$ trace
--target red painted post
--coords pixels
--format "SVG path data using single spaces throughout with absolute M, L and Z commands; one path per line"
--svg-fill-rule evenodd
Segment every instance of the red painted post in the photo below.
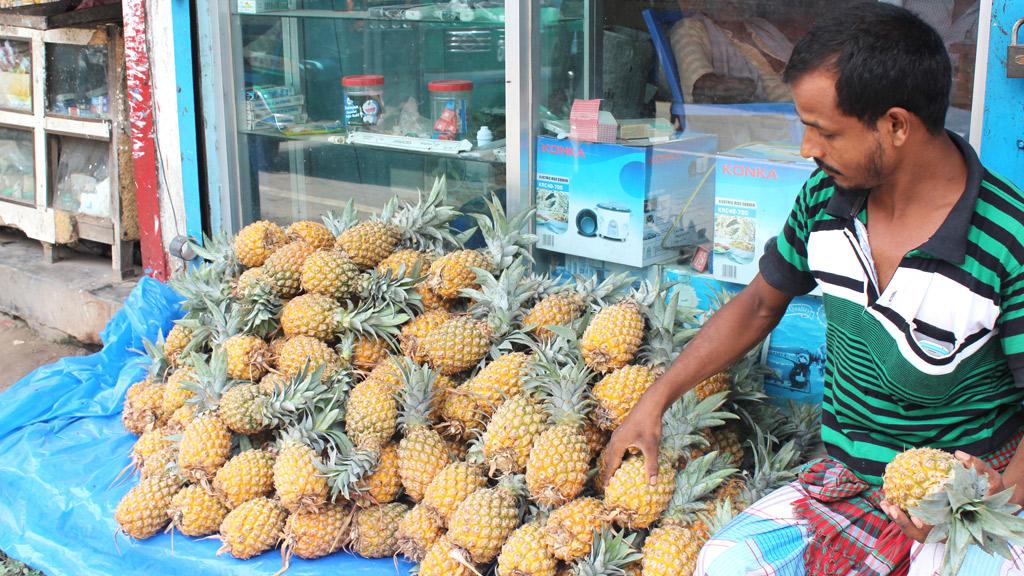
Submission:
M 167 257 L 163 248 L 160 219 L 159 185 L 155 136 L 154 110 L 147 39 L 146 12 L 146 0 L 123 0 L 123 8 L 127 93 L 132 153 L 144 274 L 163 281 L 168 277 Z

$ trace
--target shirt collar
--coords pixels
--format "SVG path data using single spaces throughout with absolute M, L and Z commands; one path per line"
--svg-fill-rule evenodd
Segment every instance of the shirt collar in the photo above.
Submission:
M 954 264 L 962 264 L 965 258 L 967 238 L 984 174 L 984 170 L 976 153 L 967 141 L 955 133 L 946 131 L 963 156 L 967 167 L 967 176 L 965 189 L 944 221 L 936 231 L 919 249 L 926 253 Z M 825 209 L 828 214 L 837 218 L 848 220 L 857 217 L 870 190 L 858 190 L 844 189 L 837 186 Z

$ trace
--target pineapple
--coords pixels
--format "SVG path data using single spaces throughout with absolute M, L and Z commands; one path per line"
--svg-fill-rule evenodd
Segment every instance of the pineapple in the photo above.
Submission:
M 396 534 L 400 520 L 410 510 L 406 505 L 399 503 L 391 503 L 357 510 L 354 516 L 349 536 L 349 548 L 357 554 L 366 558 L 383 558 L 392 556 L 398 551 Z
M 233 435 L 216 411 L 223 394 L 235 384 L 227 377 L 227 357 L 221 350 L 215 350 L 208 363 L 196 354 L 191 357 L 195 368 L 195 383 L 187 384 L 195 393 L 187 402 L 196 405 L 196 417 L 186 425 L 181 434 L 177 464 L 183 475 L 193 482 L 207 486 L 218 470 L 228 459 L 231 449 Z
M 214 492 L 229 509 L 233 509 L 250 500 L 260 497 L 269 496 L 273 490 L 273 468 L 275 457 L 272 453 L 262 450 L 249 449 L 241 452 L 233 457 L 219 469 L 213 481 L 212 487 Z
M 341 233 L 337 238 L 335 248 L 344 252 L 356 264 L 362 268 L 373 268 L 395 251 L 401 238 L 401 230 L 395 225 L 389 222 L 378 220 L 370 220 L 359 223 Z
M 523 319 L 523 326 L 538 339 L 548 339 L 555 335 L 544 326 L 567 326 L 580 317 L 591 303 L 600 303 L 632 282 L 630 276 L 624 272 L 610 276 L 603 282 L 598 285 L 595 278 L 587 279 L 577 276 L 572 286 L 564 286 L 561 290 L 547 296 L 532 306 Z
M 170 506 L 173 498 L 182 485 L 181 479 L 175 475 L 167 473 L 160 473 L 143 479 L 120 500 L 115 510 L 115 519 L 119 526 L 119 531 L 135 539 L 146 539 L 160 532 L 169 521 L 167 510 Z
M 402 326 L 399 339 L 402 352 L 419 364 L 427 360 L 426 356 L 422 348 L 422 342 L 431 332 L 453 316 L 447 309 L 428 310 Z
M 634 543 L 638 534 L 626 535 L 622 532 L 616 532 L 606 528 L 603 532 L 594 534 L 590 554 L 585 558 L 579 560 L 574 564 L 571 572 L 572 576 L 621 576 L 627 574 L 626 569 L 640 560 L 642 556 L 636 549 Z
M 335 237 L 324 224 L 312 221 L 297 221 L 288 226 L 285 232 L 289 242 L 302 241 L 308 244 L 316 250 L 325 250 L 331 248 L 335 241 Z
M 724 457 L 725 457 L 731 466 L 738 466 L 743 462 L 744 456 L 744 452 L 741 429 L 737 422 L 733 421 L 716 428 L 710 428 L 703 431 L 703 434 L 708 442 L 709 448 L 707 449 L 717 451 Z M 701 398 L 700 394 L 696 394 L 697 398 Z
M 607 373 L 625 366 L 633 360 L 642 342 L 644 330 L 644 320 L 639 306 L 635 300 L 627 299 L 602 309 L 592 318 L 581 339 L 581 349 L 583 357 L 589 367 L 600 373 Z
M 357 445 L 373 449 L 382 448 L 394 434 L 397 428 L 398 406 L 394 389 L 379 379 L 368 378 L 354 387 L 348 401 L 345 428 L 346 433 Z
M 155 428 L 146 431 L 137 439 L 132 448 L 131 454 L 132 464 L 132 468 L 142 468 L 148 460 L 168 447 L 173 446 L 174 442 L 169 437 L 168 430 L 164 428 Z
M 263 497 L 259 497 L 244 503 L 227 514 L 220 526 L 219 532 L 223 543 L 216 555 L 220 555 L 226 552 L 238 559 L 249 559 L 275 547 L 282 537 L 288 512 L 275 500 Z
M 183 324 L 176 323 L 167 335 L 164 350 L 168 363 L 172 366 L 177 366 L 181 359 L 182 355 L 188 347 L 192 338 L 192 330 Z
M 643 546 L 643 576 L 668 576 L 682 573 L 693 574 L 700 549 L 710 536 L 710 530 L 698 516 L 706 507 L 704 500 L 726 477 L 736 472 L 736 469 L 725 469 L 709 472 L 718 455 L 715 451 L 692 461 L 676 475 L 675 486 L 671 501 L 658 526 L 651 531 Z
M 172 526 L 185 535 L 195 537 L 205 536 L 217 532 L 221 523 L 228 512 L 227 508 L 211 493 L 199 485 L 190 485 L 179 491 L 172 499 L 171 504 L 167 512 L 171 519 Z
M 448 536 L 451 542 L 460 549 L 458 556 L 468 563 L 483 564 L 489 563 L 497 557 L 506 539 L 519 526 L 521 515 L 520 500 L 525 490 L 521 476 L 507 476 L 494 488 L 482 488 L 474 492 L 460 504 L 450 518 Z
M 441 408 L 442 427 L 445 434 L 455 441 L 466 440 L 484 429 L 485 416 L 480 411 L 474 394 L 467 390 L 466 382 L 446 393 Z
M 409 319 L 409 315 L 399 311 L 389 303 L 377 304 L 365 301 L 357 306 L 336 304 L 331 298 L 321 295 L 307 294 L 292 299 L 284 308 L 281 321 L 286 337 L 293 337 L 301 335 L 314 337 L 326 342 L 334 340 L 338 334 L 353 338 L 360 337 L 384 340 L 390 345 L 399 333 L 399 326 Z
M 508 399 L 522 392 L 524 382 L 528 369 L 528 365 L 531 359 L 528 354 L 520 352 L 510 352 L 502 355 L 487 364 L 474 376 L 466 382 L 466 391 L 472 394 L 477 402 L 477 408 L 484 417 L 490 417 L 499 406 Z
M 290 298 L 299 294 L 301 289 L 301 279 L 303 266 L 307 258 L 315 252 L 314 248 L 302 241 L 295 241 L 280 247 L 269 256 L 263 266 L 269 284 L 275 294 L 282 298 Z
M 401 392 L 401 412 L 397 419 L 404 437 L 399 444 L 399 474 L 407 495 L 414 501 L 420 501 L 426 489 L 431 482 L 451 460 L 446 444 L 439 434 L 429 426 L 434 382 L 436 375 L 429 367 L 417 365 L 407 358 L 401 365 L 405 384 Z
M 329 250 L 325 249 L 314 253 L 307 257 L 302 266 L 300 274 L 301 289 L 307 293 L 326 296 L 336 300 L 341 300 L 352 297 L 358 290 L 359 270 L 358 266 L 348 258 L 344 252 L 337 250 Z
M 404 556 L 413 561 L 421 561 L 430 547 L 440 537 L 444 530 L 443 522 L 437 513 L 421 504 L 417 504 L 399 520 L 396 535 L 397 549 Z
M 559 368 L 549 365 L 540 365 L 530 382 L 531 387 L 537 387 L 545 397 L 544 407 L 549 416 L 551 427 L 540 434 L 533 442 L 526 465 L 526 480 L 532 500 L 543 506 L 558 506 L 574 499 L 582 490 L 586 482 L 592 451 L 584 431 L 586 417 L 592 403 L 588 393 L 588 383 L 593 373 L 582 363 Z
M 159 474 L 164 474 L 173 467 L 177 457 L 177 446 L 172 445 L 161 449 L 146 458 L 140 468 L 140 478 L 143 479 Z
M 486 248 L 482 250 L 457 250 L 441 256 L 431 264 L 426 283 L 427 288 L 437 296 L 444 299 L 457 298 L 463 289 L 474 289 L 480 286 L 474 267 L 493 274 L 503 270 L 510 266 L 515 258 L 521 255 L 529 259 L 528 247 L 538 239 L 535 235 L 521 233 L 533 218 L 534 210 L 525 211 L 508 220 L 497 198 L 492 196 L 488 203 L 491 219 L 481 215 L 473 215 L 484 237 Z
M 304 370 L 292 378 L 284 379 L 281 386 L 274 386 L 272 390 L 264 392 L 259 385 L 244 383 L 235 385 L 224 394 L 220 402 L 219 413 L 224 421 L 232 431 L 244 434 L 255 434 L 273 427 L 278 427 L 287 423 L 301 410 L 311 405 L 319 399 L 339 391 L 347 391 L 349 383 L 347 374 L 342 372 L 327 380 L 322 377 L 323 368 Z
M 352 348 L 352 354 L 351 365 L 358 370 L 368 372 L 388 357 L 392 351 L 391 347 L 388 342 L 382 339 L 370 337 L 362 337 L 355 339 Z
M 300 512 L 289 515 L 285 523 L 281 546 L 284 565 L 281 570 L 286 570 L 293 555 L 305 559 L 314 559 L 329 555 L 341 550 L 344 544 L 351 512 L 345 507 L 338 504 L 329 504 L 322 510 L 315 512 Z
M 419 567 L 419 576 L 477 576 L 481 574 L 474 565 L 464 558 L 460 550 L 456 548 L 447 535 L 442 535 L 428 550 Z
M 941 490 L 952 477 L 954 467 L 962 465 L 951 453 L 933 448 L 920 448 L 905 451 L 899 454 L 886 466 L 883 483 L 886 499 L 894 505 L 904 510 L 909 510 L 918 505 L 922 499 Z
M 544 542 L 555 558 L 568 562 L 574 561 L 591 553 L 592 538 L 595 531 L 601 531 L 609 525 L 605 508 L 601 501 L 591 496 L 574 500 L 554 510 L 550 515 L 543 529 Z
M 336 353 L 323 342 L 313 337 L 300 335 L 288 339 L 281 345 L 277 360 L 277 369 L 284 377 L 293 377 L 299 374 L 308 365 L 309 370 L 322 369 L 324 378 L 330 378 L 342 367 L 341 360 Z
M 495 412 L 482 437 L 484 454 L 490 467 L 491 475 L 498 473 L 502 475 L 522 473 L 526 468 L 531 449 L 536 438 L 548 428 L 547 416 L 541 405 L 531 393 L 521 393 L 508 400 Z
M 540 522 L 534 521 L 525 524 L 513 532 L 506 541 L 497 560 L 497 573 L 502 576 L 555 576 L 558 562 L 544 541 L 543 532 L 544 525 Z
M 455 299 L 442 298 L 430 290 L 426 281 L 422 281 L 415 285 L 415 292 L 420 296 L 424 310 L 451 310 Z
M 482 466 L 468 462 L 454 462 L 449 464 L 435 476 L 426 489 L 420 504 L 425 507 L 434 511 L 442 520 L 443 524 L 447 525 L 451 516 L 462 502 L 477 490 L 486 487 L 487 479 Z
M 258 286 L 270 287 L 269 280 L 263 267 L 262 266 L 254 268 L 250 268 L 244 271 L 233 283 L 232 292 L 232 296 L 237 299 L 241 299 L 250 295 L 256 290 Z
M 162 399 L 166 386 L 164 382 L 172 365 L 166 355 L 167 347 L 161 335 L 155 342 L 144 339 L 143 343 L 150 360 L 147 377 L 128 388 L 123 407 L 122 422 L 126 430 L 137 435 L 156 425 L 170 413 L 163 410 Z
M 329 445 L 332 450 L 347 448 L 347 441 L 337 429 L 342 417 L 341 405 L 342 399 L 337 395 L 333 397 L 323 399 L 303 411 L 303 416 L 283 431 L 279 436 L 278 451 L 273 468 L 274 488 L 283 506 L 291 512 L 320 510 L 327 502 L 329 493 L 328 475 L 323 473 L 326 466 L 320 456 Z M 362 477 L 361 473 L 352 483 Z M 365 473 L 365 468 L 359 468 Z
M 728 370 L 718 373 L 698 383 L 694 389 L 695 393 L 699 399 L 703 399 L 717 393 L 730 390 L 732 385 L 732 373 Z
M 381 450 L 376 464 L 372 472 L 360 481 L 356 486 L 355 500 L 358 505 L 365 507 L 393 502 L 397 499 L 402 489 L 402 481 L 399 474 L 398 447 L 396 443 L 390 443 Z
M 264 340 L 252 335 L 236 335 L 231 337 L 223 344 L 228 360 L 228 376 L 234 379 L 253 381 L 257 381 L 269 371 L 269 366 L 272 355 L 270 347 Z
M 278 248 L 286 244 L 288 240 L 286 233 L 278 225 L 268 221 L 258 221 L 244 227 L 237 235 L 234 240 L 234 251 L 239 262 L 244 266 L 250 268 L 262 266 L 269 256 Z
M 194 367 L 186 364 L 178 367 L 168 378 L 162 390 L 162 396 L 158 413 L 163 417 L 168 417 L 181 407 L 193 396 L 194 392 L 191 385 L 196 379 L 196 372 Z M 191 355 L 189 362 L 193 361 Z
M 377 271 L 382 273 L 386 271 L 390 271 L 392 276 L 399 277 L 419 277 L 421 272 L 427 270 L 432 262 L 432 258 L 430 254 L 412 249 L 403 249 L 395 252 L 380 262 L 376 267 Z
M 428 334 L 422 342 L 422 347 L 430 365 L 445 375 L 454 375 L 476 366 L 486 355 L 491 348 L 493 333 L 487 322 L 466 315 L 453 316 Z
M 290 300 L 283 308 L 281 319 L 281 326 L 286 338 L 291 338 L 298 335 L 311 336 L 327 343 L 335 339 L 335 329 L 334 317 L 340 307 L 332 297 L 314 293 L 309 293 L 298 296 Z

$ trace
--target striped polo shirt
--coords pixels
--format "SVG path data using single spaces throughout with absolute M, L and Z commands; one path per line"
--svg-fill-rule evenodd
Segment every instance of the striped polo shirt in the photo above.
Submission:
M 932 238 L 905 255 L 885 290 L 880 292 L 866 232 L 866 192 L 841 189 L 822 170 L 815 171 L 804 185 L 781 235 L 769 241 L 759 267 L 765 280 L 779 290 L 797 296 L 820 285 L 827 319 L 822 435 L 830 455 L 846 464 L 864 480 L 879 485 L 886 463 L 906 448 L 927 446 L 983 456 L 1003 446 L 1024 424 L 1024 207 L 1024 194 L 1006 180 L 985 169 L 968 143 L 950 132 L 968 167 L 967 188 Z

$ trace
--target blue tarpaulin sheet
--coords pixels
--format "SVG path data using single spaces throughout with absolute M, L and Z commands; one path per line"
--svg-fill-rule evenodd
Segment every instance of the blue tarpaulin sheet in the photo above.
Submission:
M 87 356 L 66 358 L 35 370 L 0 396 L 0 550 L 51 575 L 118 575 L 135 574 L 179 576 L 184 572 L 223 575 L 274 574 L 282 565 L 279 551 L 271 551 L 247 562 L 215 554 L 221 542 L 214 540 L 196 540 L 177 534 L 173 538 L 165 533 L 144 541 L 133 541 L 121 534 L 115 542 L 114 508 L 135 481 L 111 484 L 128 462 L 135 437 L 125 431 L 121 423 L 122 400 L 128 387 L 145 376 L 147 364 L 141 339 L 155 340 L 161 330 L 165 335 L 181 312 L 179 294 L 157 281 L 144 277 L 101 334 L 104 345 L 100 352 Z M 390 559 L 366 560 L 342 553 L 314 561 L 293 560 L 287 574 L 406 575 L 411 565 Z

